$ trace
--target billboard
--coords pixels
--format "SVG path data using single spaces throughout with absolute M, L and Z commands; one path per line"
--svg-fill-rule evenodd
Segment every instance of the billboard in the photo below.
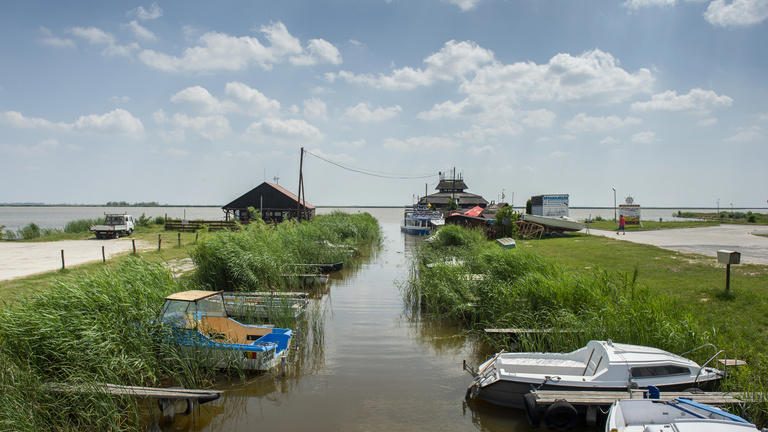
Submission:
M 542 216 L 554 217 L 569 216 L 569 211 L 568 207 L 569 201 L 569 194 L 551 194 L 549 195 L 541 195 L 532 197 L 532 214 Z
M 624 216 L 626 225 L 640 225 L 641 214 L 641 210 L 640 205 L 636 204 L 620 204 L 618 211 L 620 216 Z

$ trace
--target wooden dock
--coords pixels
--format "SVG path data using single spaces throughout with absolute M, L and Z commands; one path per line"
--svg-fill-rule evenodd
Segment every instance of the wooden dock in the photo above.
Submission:
M 88 386 L 81 386 L 62 384 L 52 384 L 47 387 L 52 391 L 56 392 L 79 393 L 101 392 L 116 396 L 127 396 L 148 399 L 173 400 L 191 400 L 198 403 L 204 403 L 219 399 L 223 392 L 215 390 L 201 390 L 177 388 L 160 388 L 136 386 L 131 386 L 111 384 L 99 384 Z
M 574 406 L 609 406 L 618 400 L 633 399 L 643 399 L 645 390 L 633 390 L 627 391 L 572 391 L 550 390 L 532 390 L 531 393 L 535 399 L 537 406 L 547 406 L 559 401 L 564 400 Z M 728 405 L 741 404 L 764 400 L 764 395 L 757 393 L 735 392 L 665 392 L 661 391 L 659 400 L 673 400 L 677 398 L 685 398 L 710 405 Z
M 581 332 L 578 330 L 556 329 L 546 328 L 540 329 L 512 328 L 491 328 L 487 329 L 484 329 L 484 332 L 490 334 L 509 334 L 513 335 L 526 334 L 538 334 L 561 333 L 572 333 Z

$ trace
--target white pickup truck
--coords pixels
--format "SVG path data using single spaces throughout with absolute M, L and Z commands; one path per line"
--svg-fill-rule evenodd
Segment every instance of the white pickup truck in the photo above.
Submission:
M 99 239 L 112 238 L 118 238 L 122 235 L 130 235 L 134 231 L 135 225 L 133 216 L 125 214 L 106 214 L 104 224 L 100 225 L 93 225 L 90 229 Z

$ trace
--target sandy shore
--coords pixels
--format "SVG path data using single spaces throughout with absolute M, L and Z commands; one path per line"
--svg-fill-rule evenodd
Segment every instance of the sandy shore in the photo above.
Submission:
M 66 267 L 70 267 L 89 262 L 102 260 L 101 246 L 105 246 L 105 254 L 108 259 L 109 257 L 132 250 L 131 239 L 125 238 L 123 239 L 99 240 L 70 240 L 50 242 L 0 242 L 0 280 L 6 280 L 61 269 L 61 250 L 64 250 Z M 137 249 L 147 249 L 153 247 L 149 242 L 136 241 Z
M 741 252 L 741 263 L 768 264 L 768 238 L 755 235 L 753 233 L 766 231 L 765 227 L 741 225 L 722 225 L 712 227 L 677 229 L 668 229 L 649 231 L 629 232 L 625 235 L 616 235 L 615 231 L 590 230 L 590 234 L 614 238 L 619 240 L 652 245 L 681 252 L 694 253 L 715 257 L 718 249 L 727 249 Z

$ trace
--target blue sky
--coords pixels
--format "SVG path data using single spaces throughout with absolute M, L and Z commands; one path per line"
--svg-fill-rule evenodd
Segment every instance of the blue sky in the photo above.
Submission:
M 112 1 L 52 2 L 6 2 L 0 21 L 0 202 L 101 203 L 109 200 L 150 201 L 178 204 L 223 204 L 264 180 L 279 176 L 284 187 L 297 188 L 299 147 L 345 166 L 413 177 L 458 168 L 473 191 L 497 200 L 502 190 L 518 204 L 534 193 L 570 193 L 572 205 L 612 205 L 612 187 L 646 205 L 691 206 L 765 206 L 768 199 L 768 0 L 638 0 L 616 1 L 441 0 L 156 2 Z M 437 179 L 385 179 L 354 174 L 307 155 L 304 185 L 310 202 L 327 205 L 405 205 Z

